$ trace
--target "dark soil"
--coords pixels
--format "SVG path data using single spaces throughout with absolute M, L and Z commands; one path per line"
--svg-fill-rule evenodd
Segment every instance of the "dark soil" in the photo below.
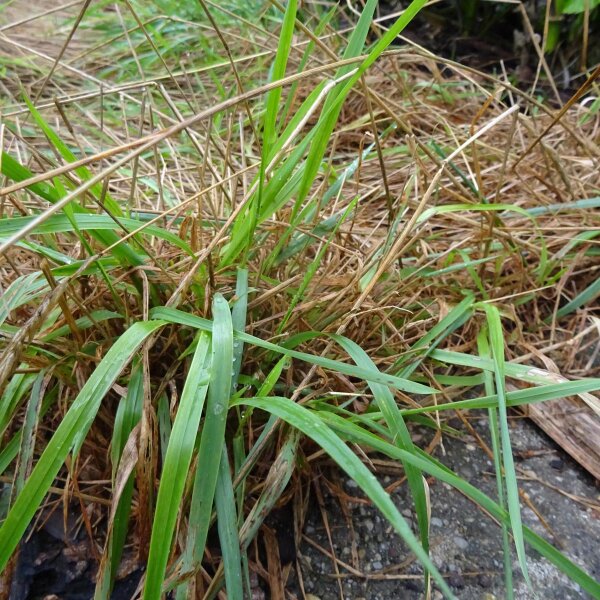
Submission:
M 405 37 L 441 57 L 447 58 L 473 68 L 500 76 L 505 73 L 512 84 L 530 93 L 535 84 L 535 91 L 544 95 L 551 104 L 556 103 L 556 98 L 543 69 L 536 81 L 539 56 L 531 37 L 529 26 L 533 29 L 538 45 L 542 44 L 541 34 L 544 30 L 545 4 L 532 0 L 525 0 L 523 4 L 528 21 L 517 3 L 487 2 L 476 0 L 456 0 L 455 2 L 434 4 L 422 10 L 403 33 Z M 555 49 L 544 55 L 562 101 L 567 101 L 586 79 L 582 72 L 584 38 L 581 17 L 576 15 L 563 15 L 559 18 L 553 16 L 553 23 L 560 23 L 560 40 Z M 600 61 L 600 45 L 591 42 L 600 35 L 600 10 L 596 10 L 590 16 L 586 64 L 592 67 Z M 380 16 L 394 14 L 406 4 L 398 0 L 388 0 L 379 2 L 378 11 Z M 476 8 L 472 17 L 468 16 L 468 7 L 471 3 Z
M 90 600 L 94 595 L 97 562 L 91 554 L 89 541 L 84 531 L 77 532 L 74 527 L 65 532 L 62 512 L 60 509 L 47 516 L 43 526 L 32 534 L 26 543 L 21 545 L 16 571 L 13 578 L 9 600 Z M 131 569 L 125 569 L 115 584 L 111 599 L 116 600 L 130 600 L 134 595 L 142 574 L 136 563 L 126 556 L 122 562 L 124 566 L 130 563 Z

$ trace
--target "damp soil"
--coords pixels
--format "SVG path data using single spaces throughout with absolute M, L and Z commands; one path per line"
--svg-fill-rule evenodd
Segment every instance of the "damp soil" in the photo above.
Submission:
M 376 509 L 365 503 L 355 482 L 348 479 L 338 479 L 339 475 L 333 470 L 322 472 L 322 476 L 338 483 L 345 494 L 330 493 L 337 485 L 322 485 L 325 506 L 313 508 L 309 513 L 298 555 L 303 587 L 309 600 L 343 599 L 348 600 L 416 600 L 424 597 L 422 569 Z M 522 502 L 523 523 L 551 542 L 594 578 L 600 581 L 600 488 L 598 482 L 584 471 L 549 438 L 526 419 L 514 417 L 511 421 L 511 436 L 521 490 L 526 494 L 529 504 Z M 445 483 L 429 480 L 431 499 L 431 556 L 457 597 L 466 600 L 492 600 L 505 597 L 501 528 L 468 499 Z M 492 463 L 471 434 L 465 433 L 458 436 L 444 436 L 443 449 L 440 445 L 433 454 L 462 477 L 495 499 L 497 495 Z M 523 600 L 537 598 L 563 600 L 588 598 L 585 592 L 540 555 L 528 548 L 528 565 L 533 591 L 529 589 L 520 574 L 516 556 L 512 556 L 515 598 Z M 390 493 L 395 503 L 416 532 L 416 526 L 408 490 L 404 482 Z M 395 473 L 375 464 L 378 479 L 388 490 L 401 482 L 402 472 Z M 485 440 L 489 440 L 487 417 L 484 413 L 470 421 L 473 428 Z M 302 598 L 300 582 L 295 581 L 295 591 L 298 598 Z M 338 561 L 336 570 L 332 555 L 350 567 L 345 569 Z M 321 508 L 325 509 L 328 527 L 324 525 Z M 434 588 L 432 598 L 441 598 L 441 593 Z M 460 423 L 449 423 L 461 431 Z

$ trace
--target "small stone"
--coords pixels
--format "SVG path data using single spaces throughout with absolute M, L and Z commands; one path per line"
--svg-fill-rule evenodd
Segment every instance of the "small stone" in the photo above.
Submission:
M 475 474 L 473 470 L 470 467 L 464 466 L 459 469 L 459 471 L 460 475 L 465 479 L 468 481 L 472 479 L 473 478 Z
M 364 548 L 360 548 L 358 551 L 358 555 L 361 560 L 365 558 L 366 554 L 366 550 Z
M 358 485 L 354 480 L 350 479 L 346 481 L 346 485 L 348 488 L 352 488 L 354 489 L 358 487 Z
M 485 589 L 490 588 L 491 588 L 493 584 L 493 580 L 491 576 L 487 573 L 483 573 L 478 576 L 477 581 L 479 586 Z
M 403 516 L 407 518 L 411 518 L 412 517 L 412 513 L 411 509 L 407 508 L 406 508 L 401 511 L 401 512 Z
M 450 585 L 456 589 L 463 589 L 465 586 L 465 580 L 463 576 L 459 573 L 456 573 L 451 575 L 448 581 L 449 581 Z
M 440 591 L 436 590 L 435 589 L 432 596 L 433 600 L 443 600 L 443 595 Z
M 549 464 L 552 468 L 556 470 L 561 471 L 563 470 L 565 465 L 563 460 L 561 459 L 552 459 Z
M 404 580 L 403 584 L 406 589 L 412 591 L 421 592 L 421 591 L 423 587 L 420 579 L 411 579 Z
M 372 564 L 372 569 L 377 571 L 382 569 L 383 567 L 382 563 L 379 561 L 374 561 Z
M 306 594 L 305 596 L 306 600 L 321 600 L 319 597 L 313 594 Z
M 364 524 L 366 528 L 369 532 L 372 532 L 374 528 L 374 524 L 372 520 L 370 519 L 366 519 L 364 522 Z
M 431 521 L 431 525 L 434 527 L 442 527 L 443 525 L 443 523 L 441 519 L 437 517 L 432 517 L 430 521 Z
M 466 550 L 469 544 L 467 540 L 459 536 L 456 536 L 452 538 L 454 543 L 459 549 L 463 550 Z

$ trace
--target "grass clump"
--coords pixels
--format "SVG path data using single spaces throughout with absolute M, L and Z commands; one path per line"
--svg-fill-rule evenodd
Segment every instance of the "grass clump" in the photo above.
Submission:
M 551 108 L 505 82 L 438 58 L 416 46 L 391 47 L 425 2 L 416 0 L 384 30 L 372 24 L 376 2 L 369 0 L 351 28 L 343 31 L 336 12 L 317 5 L 272 2 L 246 14 L 205 1 L 184 15 L 171 2 L 157 2 L 159 16 L 136 2 L 83 4 L 68 18 L 54 12 L 3 29 L 0 44 L 15 53 L 4 83 L 0 239 L 2 298 L 0 305 L 0 472 L 4 486 L 0 506 L 0 565 L 5 586 L 11 579 L 22 538 L 41 512 L 76 502 L 98 561 L 96 598 L 108 598 L 124 552 L 133 552 L 146 569 L 139 592 L 149 600 L 171 589 L 177 598 L 214 596 L 225 584 L 229 598 L 250 597 L 250 573 L 259 571 L 256 540 L 265 518 L 305 477 L 304 440 L 310 438 L 359 485 L 422 564 L 425 582 L 453 595 L 428 555 L 430 500 L 425 476 L 436 477 L 466 494 L 503 526 L 507 590 L 510 594 L 512 547 L 527 580 L 527 546 L 533 547 L 593 596 L 600 597 L 600 584 L 521 522 L 518 485 L 510 444 L 508 409 L 577 394 L 596 409 L 600 379 L 576 373 L 557 382 L 546 369 L 592 316 L 597 295 L 598 155 L 589 103 L 567 111 L 559 121 Z M 498 489 L 496 501 L 466 482 L 412 440 L 413 422 L 443 432 L 446 411 L 489 410 Z M 418 524 L 416 535 L 366 465 L 367 452 L 379 452 L 403 464 Z M 24 38 L 23 26 L 47 34 L 43 43 Z M 206 538 L 216 522 L 219 561 Z M 43 30 L 53 18 L 60 27 Z

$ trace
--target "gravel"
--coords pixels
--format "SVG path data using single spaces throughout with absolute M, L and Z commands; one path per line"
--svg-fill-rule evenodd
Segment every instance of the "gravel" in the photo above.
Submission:
M 327 600 L 331 598 L 382 600 L 423 598 L 422 570 L 376 509 L 365 503 L 349 502 L 343 508 L 335 496 L 325 494 L 325 501 L 335 554 L 342 561 L 357 568 L 362 576 L 353 575 L 341 566 L 339 582 L 330 559 L 308 543 L 302 545 L 299 555 L 305 591 L 312 600 Z M 554 534 L 554 540 L 531 507 L 522 506 L 523 522 L 560 548 L 576 563 L 596 579 L 600 579 L 600 512 L 568 497 L 558 490 L 586 499 L 600 507 L 599 483 L 585 472 L 535 426 L 525 419 L 511 419 L 511 438 L 517 466 L 522 474 L 519 484 Z M 503 555 L 500 528 L 471 502 L 446 484 L 429 479 L 432 505 L 431 532 L 431 557 L 457 596 L 466 600 L 492 600 L 504 597 Z M 513 561 L 515 598 L 521 600 L 540 598 L 562 600 L 589 598 L 587 594 L 532 549 L 528 549 L 528 565 L 534 593 L 529 589 L 520 575 L 515 555 Z M 445 455 L 438 449 L 436 457 L 492 497 L 496 497 L 492 463 L 470 435 L 451 437 L 444 435 Z M 305 534 L 324 548 L 331 549 L 317 508 L 309 513 Z M 391 495 L 403 515 L 416 527 L 408 491 L 403 483 Z M 342 486 L 349 497 L 363 498 L 354 481 L 342 479 Z M 487 419 L 483 414 L 472 423 L 482 438 L 487 439 Z M 378 472 L 377 477 L 384 486 L 392 484 L 402 476 L 400 469 L 395 476 Z M 349 512 L 356 542 L 354 556 L 359 560 L 353 564 L 352 535 L 343 511 Z M 340 478 L 338 471 L 323 474 L 333 479 Z M 435 588 L 432 598 L 442 598 Z M 302 598 L 300 591 L 292 586 L 298 598 Z

